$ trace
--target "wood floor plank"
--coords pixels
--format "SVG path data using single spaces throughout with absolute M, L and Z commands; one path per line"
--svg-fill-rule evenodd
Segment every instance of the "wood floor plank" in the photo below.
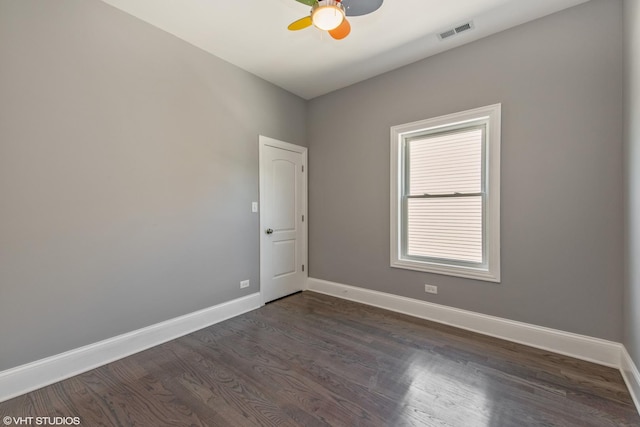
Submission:
M 276 301 L 261 308 L 20 397 L 0 403 L 0 416 L 79 416 L 83 426 L 446 426 L 454 427 L 533 426 L 640 426 L 640 419 L 618 370 L 444 325 L 316 293 L 306 292 Z
M 305 357 L 297 353 L 293 359 L 287 350 L 288 345 L 282 340 L 279 345 L 268 349 L 259 346 L 257 339 L 250 334 L 244 334 L 241 341 L 235 340 L 228 346 L 219 342 L 221 352 L 213 356 L 218 360 L 232 364 L 239 370 L 237 375 L 248 376 L 257 381 L 259 378 L 266 379 L 270 388 L 277 387 L 281 393 L 285 392 L 289 394 L 288 399 L 293 399 L 305 407 L 312 405 L 313 411 L 321 420 L 337 425 L 348 423 L 353 420 L 353 408 L 344 408 L 346 396 L 352 395 L 346 387 L 342 387 L 338 384 L 333 384 L 329 387 L 318 387 L 318 382 L 323 381 L 325 377 L 338 377 L 324 372 L 318 373 L 321 369 L 313 366 L 313 348 L 309 348 L 309 354 Z M 282 339 L 282 332 L 272 329 L 276 335 L 271 338 L 276 341 Z M 380 406 L 380 401 L 373 402 L 366 400 L 361 403 L 373 406 Z M 368 412 L 358 407 L 355 411 L 364 414 Z M 248 331 L 260 330 L 253 325 Z M 204 334 L 194 334 L 195 338 Z

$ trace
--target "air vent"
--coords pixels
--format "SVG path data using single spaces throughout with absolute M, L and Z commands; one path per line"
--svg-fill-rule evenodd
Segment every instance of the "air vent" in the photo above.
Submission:
M 458 34 L 464 31 L 470 30 L 471 29 L 471 25 L 470 23 L 466 23 L 462 25 L 455 28 L 455 32 Z
M 473 21 L 467 22 L 454 27 L 438 33 L 438 39 L 443 40 L 449 38 L 466 31 L 470 30 L 474 28 Z
M 444 39 L 455 35 L 456 33 L 455 29 L 452 29 L 445 32 L 439 34 L 440 39 Z

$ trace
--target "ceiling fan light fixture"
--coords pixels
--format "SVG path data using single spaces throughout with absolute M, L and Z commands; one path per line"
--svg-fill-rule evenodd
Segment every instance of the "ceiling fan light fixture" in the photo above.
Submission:
M 322 30 L 328 31 L 337 28 L 345 18 L 345 13 L 344 8 L 340 2 L 335 0 L 322 0 L 313 5 L 311 15 L 313 25 Z

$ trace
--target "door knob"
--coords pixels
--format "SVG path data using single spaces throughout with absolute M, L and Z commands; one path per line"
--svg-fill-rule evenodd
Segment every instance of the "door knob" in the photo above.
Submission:
M 266 230 L 266 234 L 271 234 L 273 233 L 273 229 L 269 228 Z

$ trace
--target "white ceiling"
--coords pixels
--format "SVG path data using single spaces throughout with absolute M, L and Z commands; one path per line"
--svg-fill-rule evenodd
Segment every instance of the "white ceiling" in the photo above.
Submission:
M 346 39 L 338 41 L 313 27 L 296 32 L 287 31 L 288 24 L 308 14 L 310 7 L 293 0 L 102 0 L 262 78 L 306 99 L 318 96 L 480 38 L 584 2 L 589 0 L 385 0 L 381 8 L 369 15 L 349 18 L 353 30 Z M 441 42 L 435 34 L 472 19 L 476 28 Z

